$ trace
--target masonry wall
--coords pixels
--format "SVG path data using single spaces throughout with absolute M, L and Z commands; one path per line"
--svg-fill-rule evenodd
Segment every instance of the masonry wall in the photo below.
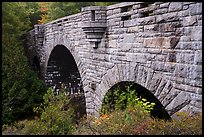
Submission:
M 67 47 L 73 55 L 79 69 L 82 79 L 86 100 L 86 108 L 88 114 L 96 113 L 100 110 L 104 95 L 113 85 L 121 81 L 132 81 L 141 85 L 151 91 L 160 101 L 170 115 L 178 111 L 186 111 L 195 112 L 202 111 L 202 3 L 190 2 L 157 2 L 153 3 L 135 2 L 125 2 L 109 6 L 103 8 L 99 7 L 89 7 L 82 9 L 81 13 L 65 17 L 43 25 L 44 32 L 43 41 L 34 44 L 40 52 L 37 53 L 41 61 L 42 73 L 45 73 L 48 60 L 52 50 L 56 45 L 61 44 Z M 88 27 L 106 26 L 105 32 L 96 35 L 102 35 L 97 48 L 93 48 L 96 43 L 90 40 L 91 31 L 85 34 L 83 26 L 86 21 L 88 22 Z M 95 9 L 95 21 L 88 21 L 91 18 L 91 10 Z

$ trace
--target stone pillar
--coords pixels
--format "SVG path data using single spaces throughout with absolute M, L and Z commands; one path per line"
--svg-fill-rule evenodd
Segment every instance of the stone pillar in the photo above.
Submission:
M 44 56 L 43 52 L 43 48 L 44 34 L 44 25 L 36 25 L 34 26 L 35 34 L 34 40 L 35 42 L 35 50 L 38 55 L 37 55 L 40 59 L 40 70 L 41 70 L 40 74 L 40 78 L 44 80 L 44 76 L 46 68 L 45 70 L 45 60 L 44 62 L 43 57 L 44 59 L 43 54 Z

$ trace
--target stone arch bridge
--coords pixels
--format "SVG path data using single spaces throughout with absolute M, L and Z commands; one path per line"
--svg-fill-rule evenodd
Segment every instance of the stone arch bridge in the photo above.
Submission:
M 35 28 L 27 33 L 26 48 L 26 52 L 31 64 L 40 77 L 49 85 L 56 88 L 61 83 L 71 82 L 65 86 L 70 87 L 75 83 L 69 80 L 75 76 L 78 81 L 78 87 L 73 92 L 83 92 L 85 96 L 87 114 L 97 114 L 101 107 L 103 97 L 110 88 L 117 83 L 123 81 L 130 81 L 138 84 L 149 90 L 161 103 L 170 116 L 179 111 L 183 111 L 198 112 L 202 111 L 202 3 L 196 2 L 124 2 L 108 6 L 92 6 L 82 8 L 80 13 L 64 17 L 42 25 L 35 25 Z

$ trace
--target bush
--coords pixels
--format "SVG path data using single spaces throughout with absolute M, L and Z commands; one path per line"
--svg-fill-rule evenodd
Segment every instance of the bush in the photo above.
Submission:
M 150 112 L 145 109 L 144 105 L 140 105 L 146 103 L 145 100 L 141 101 L 140 104 L 129 105 L 124 109 L 116 109 L 108 113 L 103 113 L 97 118 L 90 116 L 86 118 L 81 119 L 79 124 L 75 128 L 74 121 L 74 112 L 70 105 L 70 98 L 64 95 L 63 91 L 58 95 L 55 96 L 52 90 L 50 88 L 44 96 L 44 102 L 43 107 L 38 107 L 42 110 L 39 118 L 37 117 L 33 120 L 25 120 L 14 124 L 11 128 L 6 125 L 3 126 L 3 134 L 10 134 L 49 135 L 73 134 L 76 135 L 202 135 L 202 113 L 198 113 L 197 115 L 190 115 L 186 112 L 178 112 L 174 115 L 178 116 L 170 121 L 167 121 L 150 117 Z M 64 106 L 68 107 L 65 111 Z M 39 110 L 36 106 L 35 111 Z
M 197 114 L 193 115 L 190 116 L 188 112 L 176 112 L 177 118 L 173 118 L 172 121 L 166 121 L 166 122 L 162 120 L 155 119 L 150 125 L 149 130 L 149 134 L 160 135 L 164 134 L 165 135 L 201 135 L 202 133 L 202 114 L 201 112 Z
M 102 104 L 102 112 L 99 118 L 95 118 L 94 116 L 89 117 L 81 122 L 74 134 L 79 135 L 84 135 L 82 134 L 89 135 L 202 135 L 202 113 L 193 116 L 189 116 L 187 112 L 177 112 L 176 114 L 178 118 L 170 121 L 154 118 L 151 117 L 150 112 L 153 108 L 155 104 L 149 102 L 145 99 L 138 98 L 134 90 L 130 90 L 131 86 L 127 86 L 126 89 L 127 92 L 123 92 L 120 88 L 113 89 L 105 95 L 104 100 Z
M 136 91 L 132 89 L 131 88 L 132 85 L 128 84 L 130 85 L 126 85 L 126 89 L 124 89 L 124 92 L 119 86 L 115 88 L 114 88 L 107 92 L 107 93 L 104 97 L 104 101 L 102 102 L 102 106 L 101 113 L 104 114 L 112 112 L 114 110 L 123 110 L 127 108 L 128 107 L 138 105 L 142 107 L 146 112 L 150 113 L 151 110 L 153 110 L 155 103 L 151 102 L 153 103 L 148 102 L 145 98 L 141 98 L 137 96 Z
M 76 131 L 75 134 L 86 134 L 88 133 L 94 135 L 92 134 L 101 135 L 106 135 L 110 134 L 114 135 L 129 134 L 134 134 L 134 131 L 135 127 L 144 121 L 149 120 L 151 120 L 149 113 L 145 112 L 143 108 L 140 106 L 136 106 L 134 107 L 129 107 L 124 110 L 116 110 L 108 114 L 103 114 L 98 118 L 90 117 L 82 123 L 81 124 Z
M 57 135 L 72 134 L 73 130 L 75 129 L 74 124 L 74 111 L 69 104 L 70 102 L 70 98 L 64 93 L 63 88 L 59 94 L 60 95 L 54 95 L 54 94 L 53 90 L 49 88 L 47 92 L 43 97 L 44 101 L 42 105 L 42 107 L 35 107 L 34 110 L 35 112 L 38 111 L 40 112 L 40 116 L 39 118 L 37 117 L 36 116 L 34 120 L 26 120 L 18 122 L 17 122 L 12 126 L 13 130 L 12 134 L 16 134 L 37 135 Z M 5 133 L 8 128 L 7 127 L 6 129 L 6 125 L 4 129 Z M 69 106 L 69 107 L 65 109 L 64 105 L 65 106 Z
M 120 87 L 115 88 L 111 90 L 104 96 L 104 100 L 102 104 L 101 115 L 98 119 L 93 118 L 93 117 L 89 118 L 79 126 L 75 134 L 88 134 L 86 133 L 95 134 L 100 134 L 98 135 L 105 134 L 134 134 L 134 130 L 135 126 L 146 120 L 151 120 L 150 114 L 150 110 L 152 110 L 155 104 L 156 103 L 151 103 L 149 102 L 145 99 L 138 98 L 135 91 L 130 89 L 131 85 L 127 85 L 125 92 L 120 89 Z M 94 122 L 89 122 L 89 121 L 93 121 Z
M 42 98 L 46 91 L 46 87 L 43 81 L 38 79 L 37 75 L 33 72 L 29 66 L 28 61 L 25 55 L 24 47 L 23 36 L 30 28 L 29 14 L 28 11 L 32 9 L 26 8 L 26 2 L 3 2 L 2 5 L 2 124 L 9 124 L 13 123 L 18 120 L 27 118 L 34 115 L 32 109 L 35 104 L 42 103 L 43 99 Z
M 179 119 L 172 119 L 172 121 L 167 121 L 159 119 L 155 119 L 151 118 L 149 114 L 146 112 L 142 110 L 144 109 L 138 106 L 133 108 L 130 108 L 130 107 L 124 110 L 116 110 L 114 111 L 109 114 L 104 114 L 102 115 L 98 118 L 90 117 L 86 119 L 79 125 L 77 129 L 74 133 L 76 135 L 84 135 L 82 134 L 89 135 L 201 135 L 202 133 L 202 113 L 193 116 L 189 116 L 187 112 L 177 112 L 178 118 Z

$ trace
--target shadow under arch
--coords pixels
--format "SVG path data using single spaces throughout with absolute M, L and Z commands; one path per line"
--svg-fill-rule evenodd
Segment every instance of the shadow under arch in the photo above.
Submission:
M 45 75 L 45 82 L 48 87 L 52 87 L 57 95 L 62 85 L 63 85 L 66 91 L 66 94 L 72 97 L 73 100 L 72 100 L 77 106 L 76 105 L 77 112 L 81 113 L 79 115 L 81 116 L 85 114 L 86 114 L 86 109 L 85 98 L 81 78 L 77 65 L 73 56 L 69 50 L 68 48 L 63 45 L 56 45 L 52 50 L 48 60 L 47 67 Z
M 36 72 L 38 77 L 39 77 L 40 79 L 41 75 L 40 62 L 37 56 L 35 56 L 32 61 L 32 67 L 34 71 L 35 72 Z
M 135 90 L 135 94 L 139 97 L 144 98 L 148 101 L 152 103 L 153 101 L 155 104 L 154 108 L 150 113 L 152 117 L 166 120 L 171 120 L 171 118 L 169 114 L 167 112 L 164 107 L 156 97 L 147 89 L 139 84 L 129 81 L 122 81 L 120 82 L 119 82 L 112 86 L 105 95 L 107 95 L 107 93 L 111 94 L 111 98 L 109 103 L 112 104 L 114 104 L 114 95 L 113 93 L 114 89 L 118 89 L 117 88 L 121 89 L 121 93 L 123 90 L 123 92 L 127 92 L 127 86 L 130 86 L 130 90 Z

